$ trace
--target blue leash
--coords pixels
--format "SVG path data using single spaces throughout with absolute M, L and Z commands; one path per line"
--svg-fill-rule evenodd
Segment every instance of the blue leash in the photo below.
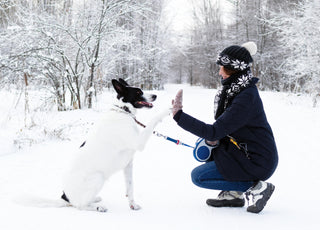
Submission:
M 182 145 L 187 147 L 194 148 L 194 147 L 184 143 L 179 140 L 174 139 L 170 137 L 164 135 L 156 131 L 153 131 L 153 134 L 159 137 L 161 137 L 178 145 Z
M 179 140 L 174 139 L 170 137 L 164 135 L 156 131 L 152 131 L 154 132 L 152 133 L 158 137 L 161 137 L 178 145 L 181 145 L 195 149 L 194 148 L 194 147 L 184 143 Z M 146 124 L 145 126 L 144 124 L 140 122 L 134 117 L 134 119 L 136 123 L 144 128 L 146 128 Z

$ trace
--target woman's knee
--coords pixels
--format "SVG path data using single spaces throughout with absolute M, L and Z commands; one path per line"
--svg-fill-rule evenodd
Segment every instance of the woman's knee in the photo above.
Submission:
M 191 179 L 194 184 L 200 187 L 206 187 L 204 184 L 207 182 L 205 181 L 210 181 L 212 184 L 215 180 L 219 180 L 222 178 L 221 174 L 217 170 L 215 162 L 212 161 L 201 165 L 193 169 L 193 170 L 191 173 Z
M 207 162 L 206 164 L 201 165 L 193 169 L 191 173 L 191 179 L 194 184 L 200 187 L 203 187 L 203 183 L 207 178 L 209 171 L 211 170 L 209 166 L 208 168 Z
M 194 184 L 201 187 L 200 185 L 201 183 L 200 176 L 198 168 L 196 168 L 192 170 L 191 175 L 191 179 Z

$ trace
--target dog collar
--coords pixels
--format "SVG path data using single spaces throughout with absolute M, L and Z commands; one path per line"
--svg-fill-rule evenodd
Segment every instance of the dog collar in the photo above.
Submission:
M 117 111 L 125 113 L 130 114 L 136 123 L 144 128 L 146 127 L 145 125 L 137 120 L 134 114 L 132 114 L 132 113 L 128 107 L 126 106 L 125 106 L 113 105 L 119 109 L 120 110 L 117 110 Z M 112 109 L 115 110 L 116 110 L 116 109 Z
M 128 113 L 132 114 L 132 113 L 128 107 L 126 106 L 121 106 L 123 107 L 116 105 L 115 106 L 117 107 Z
M 119 110 L 116 111 L 127 113 L 133 115 L 129 108 L 130 107 L 125 106 L 113 105 L 119 109 Z M 115 110 L 117 109 L 112 109 Z

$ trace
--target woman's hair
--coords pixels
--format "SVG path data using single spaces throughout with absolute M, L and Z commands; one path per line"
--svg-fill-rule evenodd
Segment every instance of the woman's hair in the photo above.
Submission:
M 221 66 L 224 70 L 226 74 L 230 76 L 240 71 L 238 70 L 232 69 L 225 66 Z

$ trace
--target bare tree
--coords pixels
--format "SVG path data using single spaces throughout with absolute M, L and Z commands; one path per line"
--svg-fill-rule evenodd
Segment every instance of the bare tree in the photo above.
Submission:
M 75 109 L 85 106 L 92 107 L 93 99 L 98 85 L 108 86 L 108 79 L 119 76 L 132 78 L 134 83 L 140 84 L 144 87 L 149 89 L 161 87 L 170 59 L 163 39 L 165 34 L 160 25 L 162 6 L 162 1 L 153 1 L 139 0 L 135 1 L 125 0 L 91 0 L 74 3 L 70 0 L 57 0 L 43 1 L 38 0 L 15 4 L 15 20 L 11 20 L 8 28 L 0 32 L 4 34 L 0 37 L 1 65 L 0 74 L 7 76 L 7 80 L 13 80 L 18 72 L 23 72 L 26 68 L 31 77 L 29 84 L 35 83 L 45 87 L 50 87 L 56 98 L 58 110 Z
M 116 70 L 117 75 L 126 78 L 131 78 L 133 83 L 147 89 L 161 88 L 163 84 L 164 79 L 168 72 L 168 67 L 170 63 L 169 48 L 166 44 L 168 37 L 168 32 L 165 28 L 161 26 L 163 4 L 163 0 L 158 1 L 156 0 L 149 1 L 143 0 L 131 1 L 141 7 L 135 11 L 125 14 L 118 23 L 119 26 L 128 29 L 133 36 L 129 44 L 125 46 L 119 47 L 121 59 L 118 60 Z
M 16 10 L 16 4 L 17 0 L 1 0 L 0 3 L 0 29 L 3 28 L 7 28 L 8 24 L 10 20 L 14 20 L 14 14 Z
M 280 48 L 287 51 L 282 53 L 282 59 L 279 63 L 278 71 L 282 74 L 283 77 L 281 82 L 282 90 L 288 90 L 296 92 L 305 92 L 313 94 L 315 99 L 319 96 L 320 84 L 319 78 L 320 70 L 318 62 L 320 57 L 318 40 L 320 33 L 318 29 L 320 25 L 318 18 L 320 17 L 319 11 L 320 9 L 320 5 L 319 1 L 310 0 L 306 0 L 292 6 L 295 7 L 289 12 L 285 10 L 282 11 L 273 15 L 274 17 L 268 20 L 267 21 L 274 31 L 278 32 L 280 39 Z
M 212 0 L 208 1 L 204 0 L 200 2 L 195 0 L 194 4 L 194 27 L 192 30 L 191 38 L 187 53 L 191 68 L 189 68 L 189 79 L 191 80 L 191 84 L 201 84 L 207 87 L 216 87 L 219 81 L 217 76 L 218 66 L 215 64 L 219 48 L 224 47 L 222 42 L 224 37 L 223 29 L 222 14 L 219 0 Z

